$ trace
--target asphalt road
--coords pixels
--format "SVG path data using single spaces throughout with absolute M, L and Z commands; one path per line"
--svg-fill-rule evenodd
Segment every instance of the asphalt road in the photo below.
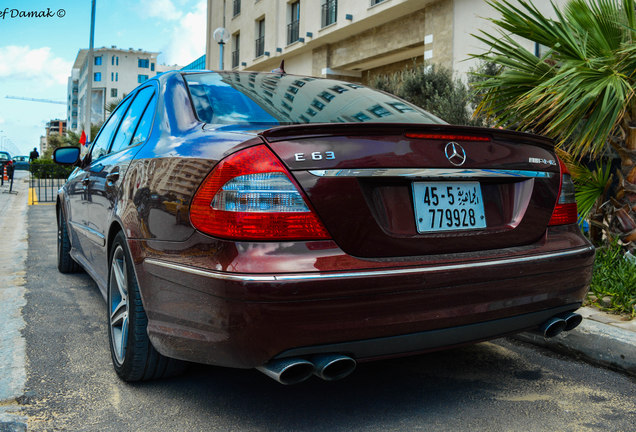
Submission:
M 329 383 L 314 379 L 296 386 L 285 387 L 254 370 L 235 370 L 197 365 L 183 376 L 163 381 L 129 384 L 119 381 L 112 369 L 107 342 L 105 304 L 94 283 L 86 274 L 62 275 L 55 268 L 55 218 L 53 206 L 31 206 L 29 210 L 26 306 L 23 310 L 28 361 L 26 397 L 22 401 L 30 430 L 109 431 L 205 431 L 260 430 L 264 431 L 345 430 L 376 431 L 402 430 L 539 431 L 634 431 L 636 427 L 636 379 L 506 339 L 427 355 L 360 365 L 354 374 L 342 381 Z

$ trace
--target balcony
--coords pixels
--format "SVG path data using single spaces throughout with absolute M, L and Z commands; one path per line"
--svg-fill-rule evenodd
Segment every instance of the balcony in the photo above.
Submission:
M 259 57 L 263 55 L 264 55 L 264 36 L 260 36 L 262 37 L 257 38 L 255 42 L 256 42 L 255 49 L 255 57 Z
M 233 17 L 238 15 L 241 11 L 241 1 L 239 0 L 233 0 Z
M 321 27 L 323 28 L 336 22 L 337 16 L 337 0 L 327 0 L 321 7 Z
M 287 43 L 288 45 L 299 40 L 299 20 L 296 20 L 287 25 Z

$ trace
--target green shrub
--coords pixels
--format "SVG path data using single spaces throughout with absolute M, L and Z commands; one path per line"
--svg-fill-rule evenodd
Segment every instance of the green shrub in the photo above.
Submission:
M 597 249 L 596 259 L 590 288 L 596 299 L 592 298 L 595 305 L 604 309 L 626 314 L 632 317 L 636 317 L 636 262 L 624 256 L 622 248 L 618 241 L 614 240 L 606 246 Z M 609 304 L 603 304 L 603 300 L 606 296 L 610 298 Z
M 30 165 L 29 170 L 35 178 L 67 178 L 75 167 L 66 165 L 59 165 L 48 159 L 38 159 L 31 162 Z

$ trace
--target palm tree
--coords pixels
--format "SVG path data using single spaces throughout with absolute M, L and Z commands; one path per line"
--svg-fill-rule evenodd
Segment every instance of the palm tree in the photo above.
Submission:
M 513 4 L 506 0 L 496 0 L 489 3 L 501 14 L 501 18 L 491 20 L 499 29 L 497 34 L 482 33 L 474 36 L 491 47 L 489 51 L 473 57 L 496 64 L 500 67 L 496 74 L 482 74 L 475 87 L 485 93 L 477 111 L 492 117 L 498 124 L 552 136 L 571 157 L 571 163 L 584 157 L 595 159 L 617 153 L 621 167 L 617 170 L 618 188 L 610 193 L 610 200 L 613 205 L 611 227 L 620 233 L 624 242 L 636 244 L 636 36 L 635 0 L 570 0 L 562 9 L 553 4 L 555 19 L 546 18 L 529 0 L 519 0 Z M 599 164 L 599 168 L 579 177 L 591 179 L 599 196 L 608 189 L 601 183 L 612 181 L 607 167 Z M 545 47 L 545 54 L 538 57 L 519 43 L 518 36 Z M 599 208 L 598 202 L 589 208 Z

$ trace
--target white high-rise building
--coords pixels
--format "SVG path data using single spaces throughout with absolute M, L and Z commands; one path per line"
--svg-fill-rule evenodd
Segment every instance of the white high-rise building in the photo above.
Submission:
M 91 123 L 100 125 L 108 114 L 105 107 L 109 104 L 118 102 L 141 83 L 165 71 L 179 69 L 178 65 L 169 66 L 157 64 L 157 57 L 159 53 L 130 48 L 122 49 L 113 46 L 109 48 L 104 47 L 94 49 L 92 58 L 93 64 L 92 84 Z M 68 91 L 67 122 L 69 129 L 78 132 L 84 128 L 86 101 L 86 93 L 88 76 L 88 50 L 83 49 L 78 52 L 69 80 Z

